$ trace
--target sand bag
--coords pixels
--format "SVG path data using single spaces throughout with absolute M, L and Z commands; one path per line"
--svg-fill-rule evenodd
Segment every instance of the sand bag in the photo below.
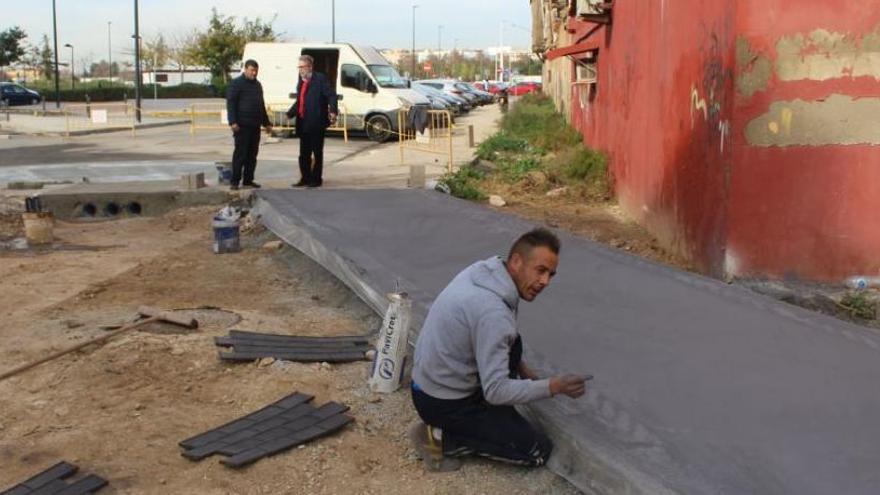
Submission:
M 374 392 L 391 393 L 397 390 L 400 386 L 406 362 L 408 335 L 411 310 L 411 302 L 405 293 L 389 294 L 390 303 L 386 311 L 377 341 L 375 357 L 373 361 L 373 367 L 369 381 L 369 386 Z

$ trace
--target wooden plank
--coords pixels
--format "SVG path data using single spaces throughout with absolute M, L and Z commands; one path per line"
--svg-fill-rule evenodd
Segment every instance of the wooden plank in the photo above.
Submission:
M 362 360 L 366 360 L 364 353 L 354 352 L 303 353 L 291 352 L 276 352 L 272 353 L 250 352 L 241 353 L 235 351 L 226 353 L 222 352 L 218 353 L 221 359 L 232 361 L 250 361 L 270 357 L 281 360 L 304 362 L 349 362 Z
M 229 335 L 232 339 L 260 340 L 276 340 L 289 341 L 312 342 L 335 342 L 369 342 L 372 338 L 368 336 L 304 336 L 260 333 L 238 330 L 230 330 Z

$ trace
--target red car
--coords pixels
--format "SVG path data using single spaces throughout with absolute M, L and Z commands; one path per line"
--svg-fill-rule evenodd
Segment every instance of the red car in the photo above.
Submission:
M 488 83 L 488 90 L 482 82 L 476 82 L 472 85 L 481 90 L 486 91 L 493 95 L 496 95 L 501 92 L 502 88 L 507 86 L 507 83 L 502 83 L 492 82 Z
M 542 91 L 542 86 L 540 83 L 530 82 L 522 82 L 513 86 L 508 89 L 508 94 L 512 96 L 520 96 L 531 93 L 538 93 Z

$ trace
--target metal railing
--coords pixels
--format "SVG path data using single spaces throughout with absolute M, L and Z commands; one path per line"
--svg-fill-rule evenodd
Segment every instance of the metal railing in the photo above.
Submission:
M 80 105 L 65 105 L 62 110 L 65 120 L 65 133 L 68 137 L 80 131 L 110 130 L 123 130 L 130 129 L 131 133 L 135 134 L 136 124 L 134 106 L 128 103 L 101 102 L 99 103 L 88 103 Z
M 190 120 L 190 134 L 194 135 L 201 130 L 228 130 L 228 121 L 226 109 L 226 105 L 222 103 L 194 103 L 185 114 Z M 290 103 L 267 103 L 267 112 L 274 131 L 295 131 L 295 122 L 287 118 L 286 113 L 290 107 Z M 338 131 L 343 133 L 345 142 L 349 141 L 347 112 L 344 106 L 340 105 L 340 111 L 335 125 L 328 128 L 327 131 Z
M 453 172 L 453 136 L 454 128 L 452 114 L 447 110 L 426 110 L 427 114 L 426 125 L 424 129 L 416 129 L 410 121 L 410 111 L 402 111 L 398 113 L 398 133 L 400 160 L 401 164 L 405 164 L 404 151 L 409 150 L 444 155 L 447 160 L 447 168 L 448 172 Z

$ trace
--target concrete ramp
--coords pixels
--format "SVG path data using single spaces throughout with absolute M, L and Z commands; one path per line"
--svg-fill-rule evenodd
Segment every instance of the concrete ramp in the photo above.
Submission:
M 545 426 L 557 445 L 549 466 L 584 491 L 600 493 L 775 494 L 878 494 L 880 489 L 880 338 L 875 332 L 770 300 L 741 288 L 664 267 L 562 233 L 562 256 L 557 278 L 535 303 L 521 303 L 519 321 L 530 362 L 546 372 L 561 370 L 595 374 L 586 397 L 578 400 L 559 398 L 534 403 L 526 412 Z M 528 222 L 434 192 L 414 190 L 259 191 L 255 212 L 270 229 L 329 269 L 379 312 L 385 308 L 383 295 L 398 284 L 413 296 L 417 329 L 434 297 L 459 270 L 477 260 L 506 252 L 514 238 L 533 226 Z

